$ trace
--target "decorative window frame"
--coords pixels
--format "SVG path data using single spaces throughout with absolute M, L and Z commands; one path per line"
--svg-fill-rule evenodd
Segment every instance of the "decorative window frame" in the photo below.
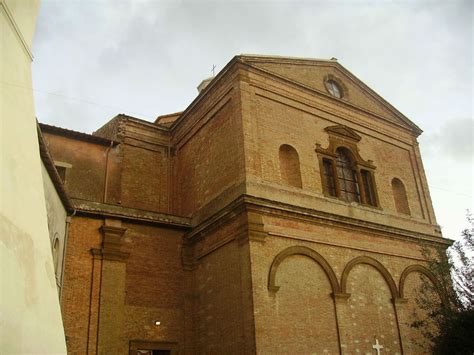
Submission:
M 317 154 L 320 170 L 321 181 L 323 189 L 323 194 L 327 197 L 338 199 L 342 201 L 347 202 L 341 195 L 336 167 L 337 149 L 344 148 L 350 152 L 353 160 L 353 168 L 355 172 L 359 189 L 360 204 L 367 207 L 380 209 L 380 203 L 375 180 L 375 173 L 376 167 L 371 160 L 365 160 L 359 155 L 358 142 L 362 139 L 355 131 L 343 125 L 328 126 L 325 129 L 329 137 L 329 144 L 327 148 L 322 148 L 321 144 L 316 143 L 315 151 Z M 335 189 L 335 196 L 331 194 L 325 181 L 324 170 L 324 160 L 330 160 L 332 165 Z M 374 204 L 369 203 L 363 183 L 362 176 L 362 171 L 367 171 L 371 180 L 373 192 Z
M 328 74 L 324 77 L 323 81 L 325 89 L 330 96 L 337 99 L 348 100 L 349 98 L 349 91 L 347 87 L 341 79 L 332 74 Z M 326 83 L 329 81 L 334 81 L 339 87 L 341 91 L 342 97 L 340 98 L 333 96 L 328 89 Z

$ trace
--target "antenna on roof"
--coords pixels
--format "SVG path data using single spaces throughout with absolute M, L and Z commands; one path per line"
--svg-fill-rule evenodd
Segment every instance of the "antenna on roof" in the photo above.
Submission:
M 337 61 L 337 58 L 333 57 L 329 60 L 333 61 Z
M 214 78 L 215 74 L 216 65 L 213 65 L 212 70 L 212 75 Z

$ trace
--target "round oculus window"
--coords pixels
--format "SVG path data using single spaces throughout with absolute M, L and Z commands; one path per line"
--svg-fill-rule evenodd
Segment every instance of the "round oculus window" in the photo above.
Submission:
M 338 84 L 333 80 L 327 80 L 325 83 L 326 88 L 331 95 L 338 98 L 342 98 L 342 90 Z

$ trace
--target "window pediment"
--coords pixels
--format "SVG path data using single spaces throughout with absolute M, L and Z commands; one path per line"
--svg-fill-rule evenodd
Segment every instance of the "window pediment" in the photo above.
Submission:
M 346 126 L 342 125 L 333 125 L 335 126 L 330 126 L 325 128 L 325 129 L 330 135 L 334 135 L 347 139 L 357 142 L 359 142 L 362 138 L 362 137 L 358 135 L 355 131 Z
M 349 150 L 353 156 L 355 163 L 371 170 L 375 170 L 375 166 L 371 160 L 365 160 L 360 156 L 357 143 L 363 138 L 353 130 L 343 125 L 328 126 L 325 129 L 329 136 L 329 144 L 327 148 L 323 148 L 320 144 L 316 143 L 316 152 L 321 155 L 328 157 L 335 158 L 336 156 L 336 150 L 339 148 L 345 148 Z

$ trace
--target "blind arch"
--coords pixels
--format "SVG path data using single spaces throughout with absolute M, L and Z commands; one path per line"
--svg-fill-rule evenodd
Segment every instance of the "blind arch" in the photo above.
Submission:
M 401 180 L 397 178 L 393 178 L 391 183 L 392 187 L 392 189 L 395 205 L 397 212 L 405 214 L 410 215 L 410 210 L 407 196 L 405 187 Z
M 299 157 L 297 152 L 295 148 L 286 144 L 282 144 L 279 149 L 280 173 L 282 181 L 287 185 L 295 187 L 302 188 L 302 183 L 300 167 Z

